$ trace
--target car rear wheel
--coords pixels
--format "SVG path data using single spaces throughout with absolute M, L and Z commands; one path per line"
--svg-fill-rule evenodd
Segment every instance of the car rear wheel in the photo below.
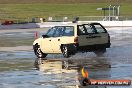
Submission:
M 41 51 L 41 50 L 40 46 L 36 45 L 35 45 L 34 49 L 35 55 L 39 58 L 44 58 L 48 55 L 44 53 Z
M 68 50 L 68 46 L 64 45 L 62 47 L 62 53 L 64 57 L 68 58 L 70 55 L 69 51 Z

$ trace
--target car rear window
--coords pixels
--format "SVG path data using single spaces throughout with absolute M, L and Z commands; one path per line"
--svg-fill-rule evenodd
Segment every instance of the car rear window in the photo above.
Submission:
M 86 31 L 83 25 L 78 25 L 78 34 L 81 35 L 86 34 Z
M 93 26 L 86 24 L 82 24 L 84 25 L 78 25 L 78 35 L 82 35 L 95 34 L 96 32 L 96 30 L 91 27 Z
M 95 34 L 96 32 L 96 31 L 92 26 L 88 24 L 84 24 L 84 26 L 86 29 L 87 34 Z
M 106 33 L 106 29 L 102 26 L 99 24 L 92 24 L 93 28 L 98 32 L 96 33 Z
M 78 31 L 77 32 L 78 35 L 86 35 L 86 31 L 83 25 L 78 25 L 77 28 Z

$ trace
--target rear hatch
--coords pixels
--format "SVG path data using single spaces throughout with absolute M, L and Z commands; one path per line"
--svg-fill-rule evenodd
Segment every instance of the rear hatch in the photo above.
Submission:
M 99 44 L 103 44 L 108 43 L 109 34 L 108 34 L 106 30 L 101 24 L 97 23 L 90 23 L 92 24 L 88 24 L 78 25 L 78 35 L 79 37 L 78 38 L 79 46 L 96 45 Z

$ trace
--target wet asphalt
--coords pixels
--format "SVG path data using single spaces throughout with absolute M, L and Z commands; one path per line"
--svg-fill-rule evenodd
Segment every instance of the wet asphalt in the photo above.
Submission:
M 31 88 L 29 87 L 36 88 L 84 88 L 80 85 L 81 73 L 81 68 L 83 67 L 88 71 L 90 80 L 91 79 L 128 79 L 132 80 L 132 53 L 131 55 L 132 49 L 132 28 L 128 27 L 129 28 L 108 28 L 111 38 L 111 44 L 112 42 L 111 48 L 107 49 L 107 52 L 102 56 L 97 56 L 92 52 L 83 53 L 79 52 L 75 55 L 74 55 L 69 58 L 63 58 L 62 54 L 49 55 L 44 59 L 36 58 L 36 56 L 35 56 L 32 48 L 32 44 L 34 40 L 34 32 L 38 32 L 40 36 L 47 31 L 45 30 L 47 29 L 20 29 L 4 30 L 0 30 L 0 88 Z M 118 86 L 88 86 L 85 88 L 132 88 L 132 86 L 122 86 L 124 87 Z

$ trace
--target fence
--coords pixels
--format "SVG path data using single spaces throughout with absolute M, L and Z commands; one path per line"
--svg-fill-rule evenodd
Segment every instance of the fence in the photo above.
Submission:
M 71 16 L 69 17 L 55 16 L 55 17 L 41 18 L 36 17 L 32 18 L 14 18 L 10 17 L 0 18 L 0 22 L 1 24 L 5 22 L 6 21 L 13 21 L 14 24 L 18 24 L 33 23 L 39 23 L 45 21 L 53 21 L 58 22 L 62 21 L 60 22 L 65 21 L 71 21 L 75 20 L 75 17 Z M 117 16 L 119 17 L 115 16 L 109 16 L 111 17 L 107 16 L 78 16 L 80 21 L 121 21 L 132 20 L 132 17 L 126 16 L 127 17 L 123 16 Z

